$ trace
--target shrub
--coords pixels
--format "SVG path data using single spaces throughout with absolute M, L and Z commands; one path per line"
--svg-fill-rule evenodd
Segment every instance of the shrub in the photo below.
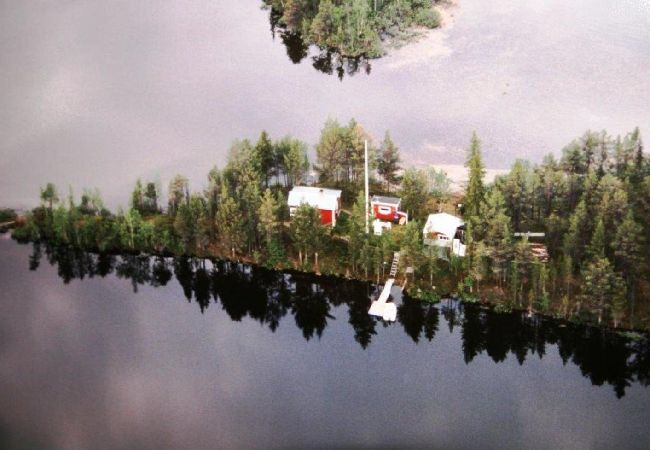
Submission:
M 433 29 L 439 27 L 441 22 L 441 18 L 439 12 L 435 10 L 430 8 L 421 9 L 415 14 L 414 22 L 418 25 Z
M 13 221 L 16 220 L 17 216 L 16 212 L 13 209 L 3 208 L 1 209 L 0 210 L 0 223 Z

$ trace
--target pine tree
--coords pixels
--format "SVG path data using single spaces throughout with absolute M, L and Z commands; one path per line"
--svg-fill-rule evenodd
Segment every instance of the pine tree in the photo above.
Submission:
M 248 251 L 252 252 L 259 240 L 258 212 L 261 199 L 260 190 L 261 180 L 256 172 L 250 167 L 243 167 L 239 174 L 237 187 L 235 190 L 235 196 L 238 201 L 243 219 L 243 225 Z
M 399 180 L 397 174 L 400 169 L 399 163 L 400 161 L 399 150 L 392 140 L 388 131 L 386 131 L 384 139 L 377 155 L 377 173 L 383 178 L 386 183 L 386 192 L 390 192 L 391 185 L 396 184 Z
M 319 250 L 321 245 L 324 240 L 321 236 L 325 233 L 324 228 L 320 221 L 320 214 L 318 210 L 306 204 L 302 204 L 297 208 L 292 220 L 290 230 L 291 237 L 295 247 L 299 254 L 299 261 L 301 266 L 308 261 L 310 254 Z
M 597 224 L 593 234 L 588 253 L 590 258 L 594 259 L 599 258 L 604 258 L 605 256 L 606 243 L 605 238 L 605 231 L 603 222 L 602 218 L 597 221 Z
M 366 239 L 364 239 L 363 245 L 361 249 L 360 256 L 360 261 L 361 265 L 364 270 L 364 274 L 366 278 L 368 278 L 369 272 L 373 270 L 374 266 L 375 254 L 375 247 L 372 241 L 372 237 L 368 235 Z
M 473 231 L 476 237 L 484 236 L 483 241 L 486 247 L 486 254 L 490 257 L 493 271 L 497 277 L 499 285 L 505 280 L 507 271 L 508 263 L 512 255 L 512 236 L 510 228 L 510 219 L 506 213 L 505 201 L 501 192 L 497 189 L 492 189 L 487 196 L 487 200 L 483 207 L 483 211 L 482 218 L 484 222 L 481 227 L 473 227 Z
M 278 225 L 278 221 L 276 213 L 277 209 L 276 200 L 270 189 L 267 188 L 264 194 L 259 207 L 259 227 L 265 243 L 269 245 L 276 235 Z
M 155 183 L 151 182 L 148 182 L 145 189 L 144 196 L 144 209 L 147 214 L 156 214 L 159 212 L 158 203 L 158 191 Z
M 328 119 L 322 129 L 319 142 L 316 147 L 317 163 L 316 167 L 319 173 L 320 183 L 338 183 L 341 179 L 342 166 L 341 162 L 348 146 L 346 129 L 339 124 L 336 120 Z
M 482 162 L 481 149 L 481 144 L 475 131 L 472 136 L 469 149 L 466 163 L 469 173 L 469 178 L 465 193 L 464 216 L 470 220 L 476 220 L 479 216 L 485 195 L 485 189 L 483 183 L 483 179 L 485 175 L 485 170 Z
M 480 282 L 487 276 L 488 272 L 487 258 L 489 254 L 488 250 L 484 242 L 478 241 L 472 250 L 470 257 L 470 261 L 469 274 L 476 284 L 477 294 L 480 294 Z
M 619 135 L 615 143 L 615 164 L 614 162 L 616 176 L 620 179 L 624 179 L 628 177 L 633 159 L 633 149 L 628 145 L 622 142 Z
M 169 182 L 168 195 L 168 212 L 171 216 L 175 216 L 181 204 L 189 202 L 189 185 L 188 180 L 185 176 L 177 175 Z
M 142 219 L 138 210 L 131 207 L 123 217 L 121 231 L 122 245 L 131 250 L 136 250 L 138 242 L 137 238 L 142 224 Z
M 307 144 L 297 139 L 296 140 L 288 136 L 281 139 L 276 145 L 276 158 L 278 158 L 278 166 L 281 167 L 284 177 L 284 184 L 288 187 L 302 183 L 305 174 L 309 168 L 309 161 L 307 155 Z
M 207 244 L 209 237 L 209 231 L 205 220 L 207 213 L 204 198 L 197 194 L 192 194 L 189 202 L 181 204 L 174 221 L 174 227 L 184 245 L 184 250 L 186 254 L 191 254 L 198 248 L 204 249 Z
M 590 208 L 591 213 L 595 217 L 602 217 L 605 230 L 617 230 L 630 207 L 627 194 L 622 182 L 610 174 L 606 174 L 600 181 L 598 188 L 598 193 L 594 200 L 596 204 Z
M 138 179 L 132 193 L 131 198 L 130 206 L 134 209 L 141 213 L 145 212 L 144 211 L 144 196 L 143 187 L 140 179 Z
M 286 263 L 287 258 L 286 256 L 284 247 L 280 241 L 276 237 L 267 243 L 266 256 L 265 264 L 269 267 L 274 268 L 282 268 Z
M 352 213 L 349 219 L 348 234 L 348 248 L 349 258 L 352 267 L 352 271 L 356 273 L 357 265 L 361 258 L 361 252 L 367 237 L 365 230 L 366 217 L 365 216 L 365 198 L 364 194 L 360 192 L 357 197 L 352 209 Z
M 223 185 L 222 174 L 215 165 L 208 174 L 208 186 L 204 191 L 204 195 L 206 199 L 206 205 L 209 224 L 209 234 L 210 240 L 215 240 L 217 231 L 216 222 L 217 212 L 219 208 L 219 203 L 222 185 Z
M 48 204 L 48 207 L 51 215 L 53 208 L 53 204 L 58 202 L 59 199 L 56 186 L 52 183 L 47 183 L 45 188 L 41 189 L 40 197 L 43 202 Z
M 221 189 L 220 197 L 219 201 L 220 207 L 217 213 L 217 219 L 218 229 L 222 241 L 232 253 L 234 259 L 237 251 L 241 250 L 245 240 L 244 229 L 244 222 L 242 214 L 237 203 L 228 190 L 227 186 L 223 185 Z
M 422 246 L 423 245 L 422 236 L 422 226 L 420 222 L 416 220 L 412 220 L 405 227 L 402 239 L 400 253 L 400 262 L 406 266 L 410 266 L 417 270 L 421 264 L 424 258 Z
M 587 219 L 587 213 L 584 200 L 581 200 L 574 212 L 571 216 L 569 222 L 569 231 L 564 237 L 563 251 L 565 255 L 570 257 L 574 266 L 574 272 L 582 264 L 585 255 L 587 234 L 585 226 Z
M 430 167 L 426 169 L 427 181 L 427 191 L 436 199 L 440 202 L 448 200 L 451 190 L 452 181 L 444 170 L 438 170 L 434 167 Z
M 414 218 L 423 217 L 425 212 L 424 209 L 427 199 L 427 179 L 426 175 L 423 171 L 415 169 L 407 169 L 403 174 L 400 193 L 401 199 L 401 206 L 403 210 L 407 212 L 410 218 Z
M 277 175 L 277 168 L 275 164 L 276 160 L 274 146 L 266 131 L 262 131 L 258 140 L 254 147 L 252 157 L 252 163 L 255 170 L 258 174 L 259 178 L 264 180 L 264 186 L 269 187 L 269 181 L 273 176 Z
M 375 167 L 375 153 L 372 144 L 372 138 L 360 124 L 355 119 L 351 119 L 345 131 L 348 143 L 344 158 L 343 164 L 345 169 L 346 177 L 346 181 L 353 184 L 362 181 L 364 176 L 365 152 L 365 142 L 368 141 L 368 162 L 371 169 Z
M 620 296 L 624 295 L 625 286 L 620 276 L 614 272 L 613 268 L 609 260 L 604 257 L 595 257 L 587 266 L 583 274 L 583 302 L 590 308 L 590 312 L 596 315 L 599 325 L 604 318 L 607 312 L 612 306 L 612 302 Z M 619 303 L 616 308 L 621 308 Z
M 616 233 L 613 245 L 615 257 L 616 266 L 623 274 L 631 301 L 631 305 L 632 309 L 631 314 L 633 319 L 637 283 L 643 260 L 644 236 L 642 226 L 638 224 L 635 220 L 633 212 L 630 209 L 621 224 Z
M 521 231 L 521 226 L 526 218 L 526 213 L 530 206 L 529 200 L 531 195 L 528 191 L 528 187 L 530 175 L 530 171 L 528 165 L 521 160 L 517 160 L 513 165 L 509 174 L 505 177 L 502 189 L 507 208 L 510 213 L 514 231 Z

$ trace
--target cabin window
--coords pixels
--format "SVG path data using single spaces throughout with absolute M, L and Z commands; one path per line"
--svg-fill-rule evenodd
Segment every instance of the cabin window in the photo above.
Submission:
M 378 210 L 379 214 L 386 215 L 390 214 L 391 213 L 391 209 L 389 207 L 383 206 L 379 206 Z

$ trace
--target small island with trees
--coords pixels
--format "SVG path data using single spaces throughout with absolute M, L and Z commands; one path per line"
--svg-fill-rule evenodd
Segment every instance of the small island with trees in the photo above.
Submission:
M 366 71 L 371 70 L 367 60 L 381 57 L 385 54 L 388 43 L 399 44 L 412 39 L 422 31 L 436 28 L 441 25 L 441 16 L 436 6 L 443 1 L 423 0 L 263 0 L 264 6 L 270 10 L 270 23 L 275 36 L 276 30 L 287 49 L 288 56 L 294 63 L 298 63 L 307 56 L 310 44 L 319 49 L 320 53 L 312 59 L 314 67 L 322 72 L 331 73 L 336 70 L 340 79 L 346 71 L 349 75 L 364 67 Z
M 455 295 L 467 301 L 488 303 L 500 310 L 520 309 L 583 322 L 637 329 L 650 329 L 650 212 L 650 161 L 644 153 L 639 129 L 616 139 L 603 132 L 589 132 L 565 146 L 559 159 L 550 154 L 539 165 L 517 160 L 509 172 L 486 184 L 480 139 L 474 134 L 469 141 L 466 164 L 470 176 L 462 192 L 454 192 L 445 173 L 435 169 L 401 168 L 399 150 L 387 131 L 378 146 L 356 120 L 343 124 L 329 118 L 315 147 L 316 161 L 310 164 L 307 144 L 290 136 L 274 140 L 263 130 L 255 143 L 246 139 L 233 142 L 226 165 L 209 171 L 204 190 L 191 193 L 187 178 L 177 174 L 168 185 L 166 206 L 162 201 L 161 189 L 153 182 L 136 181 L 127 210 L 108 211 L 97 190 L 85 190 L 78 201 L 70 191 L 66 199 L 51 182 L 41 188 L 41 205 L 18 219 L 13 235 L 19 241 L 44 243 L 48 252 L 64 247 L 96 252 L 162 255 L 188 255 L 244 261 L 280 270 L 298 270 L 382 282 L 396 250 L 400 252 L 399 280 L 406 282 L 409 295 L 434 302 L 444 295 Z M 377 235 L 366 232 L 366 209 L 364 191 L 364 141 L 370 142 L 370 190 L 375 195 L 398 196 L 409 221 Z M 464 255 L 434 251 L 424 243 L 423 226 L 429 214 L 443 212 L 462 217 Z M 286 196 L 295 185 L 306 185 L 341 190 L 342 210 L 333 227 L 326 225 L 317 209 L 304 203 L 290 213 Z M 532 249 L 543 247 L 543 258 Z M 4 216 L 16 218 L 6 210 Z

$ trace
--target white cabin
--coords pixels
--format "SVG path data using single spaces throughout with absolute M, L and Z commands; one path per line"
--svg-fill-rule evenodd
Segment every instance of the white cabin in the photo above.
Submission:
M 307 204 L 319 210 L 321 217 L 321 223 L 327 225 L 336 226 L 336 221 L 341 209 L 341 190 L 328 189 L 324 188 L 303 186 L 295 186 L 289 193 L 287 202 L 289 207 L 290 216 L 293 216 L 297 208 L 302 204 Z
M 464 223 L 462 219 L 447 213 L 438 213 L 429 215 L 423 229 L 423 236 L 425 245 L 449 248 L 454 255 L 461 256 L 465 256 L 466 247 L 463 241 L 463 231 Z

